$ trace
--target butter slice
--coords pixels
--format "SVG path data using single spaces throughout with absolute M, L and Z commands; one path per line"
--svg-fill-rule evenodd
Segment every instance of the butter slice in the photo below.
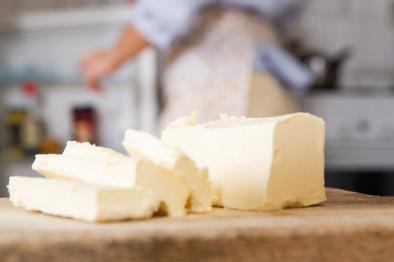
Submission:
M 90 158 L 104 160 L 112 158 L 120 158 L 125 157 L 124 155 L 112 149 L 93 145 L 87 142 L 84 142 L 68 141 L 66 146 L 63 152 L 63 155 L 77 156 Z
M 205 168 L 198 168 L 194 162 L 185 154 L 176 148 L 164 143 L 157 138 L 145 132 L 130 129 L 126 130 L 123 145 L 131 156 L 147 159 L 155 163 L 155 164 L 164 166 L 167 170 L 173 170 L 177 175 L 185 180 L 191 191 L 191 211 L 196 212 L 207 212 L 211 211 L 214 194 L 212 186 L 208 176 L 208 170 Z
M 305 113 L 292 114 L 269 118 L 243 118 L 225 117 L 218 121 L 201 124 L 189 124 L 193 121 L 186 121 L 182 124 L 179 120 L 162 132 L 162 140 L 181 149 L 201 166 L 207 166 L 219 200 L 218 204 L 225 207 L 246 210 L 274 210 L 288 207 L 307 206 L 317 204 L 325 200 L 324 179 L 324 155 L 325 125 L 323 120 L 315 116 Z
M 77 219 L 92 222 L 116 221 L 120 220 L 149 218 L 159 209 L 160 201 L 151 193 L 138 188 L 114 188 L 97 186 L 71 181 L 41 178 L 21 177 L 10 177 L 9 183 L 8 187 L 11 201 L 14 206 L 23 208 L 34 211 L 39 211 L 47 214 Z
M 77 180 L 98 185 L 117 187 L 133 187 L 135 184 L 135 179 L 138 169 L 140 163 L 131 158 L 125 156 L 117 157 L 113 157 L 105 159 L 99 159 L 70 155 L 48 154 L 36 155 L 35 161 L 33 162 L 32 169 L 42 175 L 51 178 L 60 178 Z
M 143 160 L 138 160 L 123 155 L 110 149 L 99 147 L 86 143 L 69 142 L 66 147 L 62 155 L 37 155 L 32 167 L 35 171 L 44 176 L 51 178 L 59 178 L 76 180 L 97 185 L 127 188 L 138 186 L 155 194 L 163 203 L 162 210 L 170 216 L 180 216 L 185 215 L 187 203 L 190 196 L 190 191 L 187 184 L 179 177 L 166 169 L 151 162 Z

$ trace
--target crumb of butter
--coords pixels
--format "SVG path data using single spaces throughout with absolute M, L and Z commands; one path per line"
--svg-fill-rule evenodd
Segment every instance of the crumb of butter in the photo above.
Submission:
M 198 123 L 198 113 L 195 109 L 191 114 L 190 116 L 185 116 L 177 119 L 170 123 L 167 128 L 178 127 L 186 126 L 190 126 L 197 125 Z
M 223 120 L 223 121 L 227 120 L 242 119 L 246 119 L 246 117 L 244 116 L 242 116 L 239 118 L 235 116 L 231 116 L 225 113 L 219 113 L 220 119 L 218 120 Z

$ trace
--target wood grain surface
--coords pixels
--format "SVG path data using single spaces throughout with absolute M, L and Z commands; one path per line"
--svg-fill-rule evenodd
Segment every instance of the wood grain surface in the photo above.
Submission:
M 101 224 L 92 224 L 30 212 L 12 207 L 7 199 L 0 199 L 0 261 L 394 261 L 394 198 L 370 196 L 334 189 L 327 189 L 328 200 L 320 206 L 259 213 L 220 209 L 216 209 L 209 215 L 189 215 L 183 218 L 170 218 L 160 217 L 149 220 Z

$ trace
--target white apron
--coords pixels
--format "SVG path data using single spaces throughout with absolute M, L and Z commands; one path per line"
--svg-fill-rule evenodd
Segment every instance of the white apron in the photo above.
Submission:
M 278 38 L 271 24 L 255 13 L 239 9 L 234 9 L 211 7 L 202 12 L 199 21 L 190 32 L 188 37 L 175 43 L 166 57 L 166 64 L 163 82 L 165 90 L 165 106 L 161 116 L 161 124 L 162 128 L 178 117 L 189 115 L 193 110 L 197 110 L 199 114 L 199 120 L 203 122 L 217 119 L 220 112 L 237 116 L 245 115 L 258 116 L 274 115 L 296 110 L 294 102 L 280 84 L 268 73 L 259 73 L 259 85 L 266 83 L 270 84 L 269 92 L 275 94 L 278 103 L 272 101 L 270 106 L 260 105 L 258 98 L 253 94 L 265 93 L 254 89 L 253 85 L 256 81 L 256 75 L 253 69 L 255 46 L 260 42 L 278 42 Z M 270 101 L 269 97 L 263 99 Z

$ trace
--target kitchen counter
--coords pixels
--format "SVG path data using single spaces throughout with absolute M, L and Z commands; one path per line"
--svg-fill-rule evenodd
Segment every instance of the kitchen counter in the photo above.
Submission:
M 91 224 L 29 212 L 12 207 L 7 199 L 0 199 L 0 261 L 70 261 L 75 260 L 94 261 L 247 261 L 390 261 L 394 256 L 394 198 L 370 196 L 336 189 L 327 189 L 328 200 L 323 205 L 307 208 L 288 209 L 274 212 L 245 212 L 232 210 L 216 209 L 209 215 L 192 215 L 182 218 L 168 218 L 160 217 L 149 220 L 101 224 Z

